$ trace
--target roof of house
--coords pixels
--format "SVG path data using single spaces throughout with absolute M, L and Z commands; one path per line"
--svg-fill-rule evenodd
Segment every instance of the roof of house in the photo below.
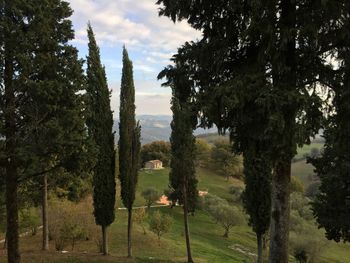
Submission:
M 154 163 L 152 164 L 158 163 L 162 163 L 162 161 L 158 160 L 151 160 L 146 163 Z

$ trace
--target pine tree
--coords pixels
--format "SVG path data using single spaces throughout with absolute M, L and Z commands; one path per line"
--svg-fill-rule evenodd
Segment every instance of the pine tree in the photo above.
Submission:
M 109 92 L 104 68 L 101 63 L 99 51 L 91 25 L 88 25 L 89 50 L 89 54 L 87 58 L 87 91 L 90 114 L 87 120 L 87 124 L 89 131 L 89 135 L 98 147 L 97 163 L 94 169 L 93 185 L 94 189 L 94 193 L 93 197 L 94 203 L 94 213 L 96 224 L 100 225 L 102 229 L 103 243 L 103 254 L 108 255 L 107 228 L 114 220 L 115 216 L 114 208 L 115 204 L 115 157 L 114 146 L 113 115 L 110 106 L 110 92 Z
M 172 87 L 172 105 L 173 119 L 171 123 L 171 127 L 172 131 L 170 140 L 171 144 L 171 159 L 170 166 L 171 170 L 169 176 L 169 185 L 171 189 L 170 198 L 173 203 L 178 203 L 183 205 L 184 221 L 186 244 L 188 261 L 190 263 L 194 262 L 192 256 L 190 241 L 190 235 L 188 217 L 189 212 L 194 213 L 198 195 L 197 186 L 198 182 L 195 175 L 195 139 L 193 132 L 197 124 L 197 116 L 190 97 L 191 91 L 191 87 L 190 83 L 181 72 L 181 68 L 178 64 L 178 68 L 169 67 L 159 74 L 158 78 L 167 77 L 168 81 L 164 85 L 168 85 Z
M 121 197 L 124 205 L 128 211 L 128 257 L 132 257 L 132 209 L 135 198 L 139 166 L 140 164 L 140 152 L 141 146 L 140 142 L 141 128 L 135 119 L 135 89 L 133 79 L 133 70 L 132 63 L 128 56 L 125 46 L 123 49 L 123 65 L 120 96 L 120 109 L 119 138 L 119 177 L 121 185 Z

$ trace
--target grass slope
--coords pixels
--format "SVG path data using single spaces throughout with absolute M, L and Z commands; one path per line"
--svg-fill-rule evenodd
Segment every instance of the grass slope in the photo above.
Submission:
M 54 243 L 50 245 L 51 251 L 47 253 L 40 252 L 41 243 L 39 235 L 21 239 L 21 246 L 23 263 L 105 263 L 109 262 L 122 263 L 134 262 L 173 263 L 186 262 L 185 240 L 183 234 L 182 208 L 178 207 L 171 209 L 167 207 L 162 207 L 160 212 L 170 214 L 173 218 L 173 225 L 171 231 L 163 236 L 159 245 L 157 237 L 149 231 L 144 236 L 141 226 L 135 224 L 133 235 L 133 243 L 134 259 L 127 259 L 126 220 L 126 211 L 117 211 L 116 220 L 109 229 L 110 249 L 111 256 L 106 257 L 98 255 L 96 244 L 92 241 L 84 241 L 77 244 L 74 253 L 62 254 L 54 251 Z M 190 225 L 193 255 L 196 263 L 229 263 L 255 262 L 255 258 L 232 248 L 238 246 L 251 253 L 256 253 L 255 235 L 247 225 L 236 227 L 232 230 L 229 238 L 223 238 L 223 229 L 212 221 L 208 214 L 203 211 L 197 211 L 194 216 L 190 218 Z M 197 174 L 199 181 L 199 189 L 229 199 L 229 187 L 243 184 L 239 181 L 233 180 L 228 181 L 214 172 L 204 169 L 199 169 Z M 161 191 L 167 188 L 168 182 L 168 169 L 154 171 L 144 171 L 140 173 L 138 192 L 135 205 L 143 205 L 144 201 L 139 193 L 144 189 L 151 186 Z M 322 251 L 321 263 L 350 263 L 350 258 L 347 256 L 350 246 L 346 244 L 329 243 Z M 5 262 L 6 258 L 2 256 L 0 251 L 0 263 Z M 294 262 L 291 256 L 290 262 Z M 155 211 L 154 207 L 150 212 Z

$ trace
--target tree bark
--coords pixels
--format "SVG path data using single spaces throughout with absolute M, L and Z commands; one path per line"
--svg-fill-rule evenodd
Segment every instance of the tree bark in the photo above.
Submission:
M 261 234 L 256 234 L 257 238 L 258 255 L 257 259 L 257 263 L 263 263 L 263 235 Z
M 270 256 L 269 263 L 288 263 L 288 248 L 289 230 L 290 196 L 291 162 L 287 163 L 281 163 L 277 164 L 273 178 L 272 201 L 271 230 L 270 239 Z
M 102 230 L 102 243 L 103 255 L 107 255 L 109 254 L 108 247 L 108 239 L 107 230 L 107 226 L 101 226 Z
M 43 237 L 42 250 L 47 251 L 49 250 L 49 237 L 48 218 L 48 213 L 47 208 L 48 210 L 48 203 L 47 205 L 48 199 L 48 189 L 47 178 L 47 174 L 44 174 L 43 179 L 42 198 L 42 215 L 43 233 Z
M 128 257 L 131 258 L 132 256 L 132 208 L 130 209 L 128 209 L 128 234 L 127 232 L 128 238 Z
M 192 263 L 194 262 L 192 257 L 190 241 L 190 236 L 189 227 L 188 216 L 187 199 L 188 198 L 185 197 L 183 209 L 184 213 L 184 223 L 185 231 L 186 245 L 187 251 L 188 263 Z M 184 195 L 186 196 L 186 194 Z

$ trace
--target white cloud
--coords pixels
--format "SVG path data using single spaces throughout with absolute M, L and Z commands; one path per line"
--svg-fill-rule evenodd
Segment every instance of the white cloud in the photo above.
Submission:
M 140 1 L 128 0 L 117 0 L 113 1 L 107 0 L 69 0 L 70 4 L 74 11 L 73 20 L 76 31 L 76 41 L 83 42 L 86 38 L 86 24 L 89 20 L 92 24 L 98 41 L 104 45 L 128 44 L 129 46 L 148 49 L 151 48 L 150 52 L 159 52 L 160 49 L 168 52 L 166 54 L 171 56 L 172 52 L 176 51 L 177 47 L 186 41 L 194 40 L 200 34 L 184 22 L 175 24 L 168 18 L 158 16 L 158 7 L 155 3 L 155 0 L 144 0 Z
M 118 114 L 119 102 L 119 90 L 120 84 L 116 83 L 120 81 L 122 65 L 120 57 L 122 44 L 126 44 L 130 56 L 134 62 L 134 74 L 136 93 L 137 114 L 170 114 L 170 101 L 171 93 L 169 89 L 160 87 L 161 82 L 156 81 L 158 72 L 165 66 L 171 63 L 170 59 L 180 45 L 187 41 L 194 40 L 200 36 L 200 32 L 194 30 L 187 23 L 183 22 L 174 24 L 168 17 L 158 17 L 158 10 L 159 6 L 155 5 L 156 0 L 142 0 L 138 1 L 132 0 L 68 0 L 74 12 L 72 19 L 75 31 L 76 39 L 72 42 L 81 48 L 81 54 L 85 56 L 87 47 L 87 35 L 86 30 L 88 21 L 91 22 L 96 38 L 101 50 L 102 62 L 106 67 L 107 79 L 113 82 L 110 86 L 113 91 L 111 101 L 113 110 Z

